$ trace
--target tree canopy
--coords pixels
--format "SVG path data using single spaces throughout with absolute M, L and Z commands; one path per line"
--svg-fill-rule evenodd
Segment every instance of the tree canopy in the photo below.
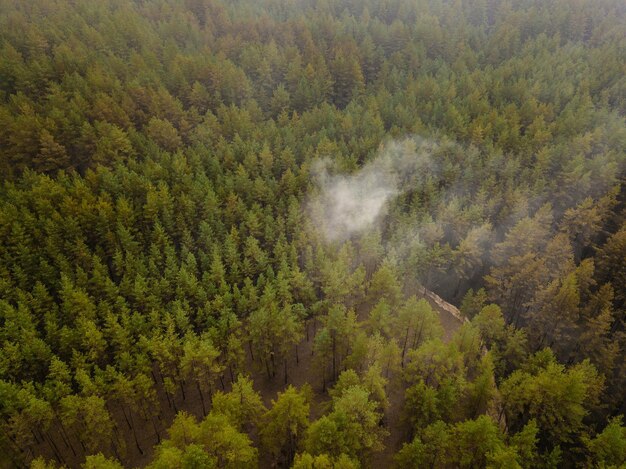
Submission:
M 624 427 L 626 376 L 626 80 L 624 72 L 626 10 L 620 0 L 489 0 L 301 0 L 157 0 L 1 0 L 0 5 L 0 455 L 8 467 L 116 469 L 120 467 L 186 468 L 285 467 L 305 468 L 412 467 L 622 467 L 626 462 Z

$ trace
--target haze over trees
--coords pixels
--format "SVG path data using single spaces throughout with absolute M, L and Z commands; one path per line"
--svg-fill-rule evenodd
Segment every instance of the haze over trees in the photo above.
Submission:
M 0 0 L 0 467 L 117 469 L 123 467 L 176 468 L 222 468 L 499 467 L 503 468 L 622 467 L 626 464 L 626 121 L 626 6 L 618 0 L 569 1 L 439 0 L 181 0 Z

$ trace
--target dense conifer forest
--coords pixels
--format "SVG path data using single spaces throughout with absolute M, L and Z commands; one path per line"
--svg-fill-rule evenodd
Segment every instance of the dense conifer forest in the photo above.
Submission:
M 0 467 L 44 469 L 339 468 L 625 468 L 626 459 L 626 3 L 613 0 L 0 0 Z

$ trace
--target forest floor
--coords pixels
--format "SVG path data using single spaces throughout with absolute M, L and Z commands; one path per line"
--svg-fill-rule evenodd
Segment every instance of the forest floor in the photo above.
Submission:
M 290 384 L 298 388 L 307 383 L 312 386 L 315 396 L 311 411 L 311 419 L 317 419 L 326 411 L 330 398 L 323 388 L 322 379 L 313 362 L 313 341 L 318 325 L 311 322 L 307 324 L 309 341 L 305 338 L 298 346 L 299 363 L 296 367 L 295 355 L 290 357 L 288 363 L 287 384 L 285 384 L 284 374 L 277 372 L 276 376 L 269 379 L 265 370 L 260 368 L 260 363 L 248 363 L 250 369 L 254 370 L 253 377 L 255 388 L 261 395 L 266 406 L 270 405 L 273 399 Z M 384 441 L 385 450 L 371 455 L 371 468 L 392 467 L 393 455 L 400 449 L 408 434 L 408 429 L 403 423 L 401 417 L 404 400 L 404 393 L 400 380 L 399 374 L 391 374 L 388 378 L 387 392 L 390 405 L 386 411 L 383 420 L 389 432 Z M 426 291 L 416 296 L 426 298 L 439 316 L 444 332 L 444 340 L 449 341 L 461 324 L 460 314 L 456 308 L 430 292 Z M 265 468 L 272 467 L 271 461 L 260 459 L 260 467 Z M 364 314 L 369 310 L 363 307 L 363 311 L 358 311 L 359 320 L 364 319 Z
M 180 388 L 174 397 L 175 405 L 170 405 L 161 385 L 157 391 L 161 408 L 161 414 L 145 421 L 137 412 L 132 412 L 133 431 L 127 423 L 123 411 L 119 405 L 108 403 L 107 407 L 118 424 L 116 431 L 118 441 L 124 442 L 125 449 L 120 449 L 119 454 L 111 453 L 122 461 L 125 467 L 145 467 L 153 457 L 153 448 L 161 438 L 167 437 L 166 429 L 171 425 L 177 411 L 185 411 L 193 415 L 199 420 L 203 418 L 201 399 L 194 384 L 189 381 L 184 387 L 184 396 Z M 272 400 L 290 384 L 298 388 L 308 383 L 314 391 L 314 400 L 311 407 L 311 419 L 317 419 L 328 410 L 329 396 L 325 390 L 319 370 L 314 366 L 313 347 L 315 334 L 320 326 L 311 320 L 307 324 L 307 334 L 298 346 L 297 361 L 295 352 L 288 357 L 286 365 L 287 379 L 285 380 L 285 364 L 276 364 L 276 376 L 268 377 L 265 367 L 257 360 L 253 361 L 246 345 L 246 368 L 254 382 L 254 387 L 260 394 L 265 405 L 270 407 Z M 407 436 L 407 429 L 402 426 L 401 415 L 404 397 L 399 375 L 391 374 L 387 388 L 390 405 L 386 411 L 383 420 L 390 432 L 384 441 L 385 449 L 372 455 L 370 466 L 376 468 L 390 466 L 393 460 L 393 456 L 401 447 Z M 51 442 L 41 442 L 35 450 L 48 459 L 54 459 L 52 445 L 56 445 L 65 456 L 63 463 L 70 468 L 79 468 L 86 454 L 75 440 L 72 445 L 73 451 L 67 446 L 59 430 Z M 429 296 L 427 291 L 424 296 L 438 313 L 445 333 L 445 340 L 449 340 L 461 324 L 461 320 L 449 309 L 454 307 L 437 298 Z M 259 466 L 263 468 L 275 467 L 267 456 L 261 454 Z M 224 377 L 224 391 L 230 390 L 230 379 L 227 373 Z M 217 389 L 223 389 L 218 380 Z M 256 435 L 252 435 L 254 441 L 258 443 Z
M 384 419 L 389 433 L 383 442 L 385 450 L 373 454 L 370 460 L 370 468 L 378 468 L 393 467 L 393 457 L 401 448 L 408 437 L 409 429 L 402 419 L 402 411 L 404 404 L 404 390 L 400 382 L 401 377 L 397 374 L 389 376 L 389 382 L 387 386 L 387 393 L 390 405 L 385 413 Z M 438 313 L 444 332 L 444 340 L 449 341 L 462 323 L 458 309 L 436 296 L 431 296 L 429 290 L 423 295 L 416 295 L 427 299 L 433 308 Z

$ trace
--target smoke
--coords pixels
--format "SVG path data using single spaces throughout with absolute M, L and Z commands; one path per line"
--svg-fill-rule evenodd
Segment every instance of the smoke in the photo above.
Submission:
M 354 173 L 346 175 L 334 174 L 332 162 L 328 159 L 319 160 L 313 168 L 313 173 L 319 189 L 308 205 L 316 228 L 320 230 L 327 241 L 342 241 L 371 230 L 378 225 L 387 212 L 391 201 L 398 195 L 405 191 L 408 181 L 415 182 L 416 176 L 435 171 L 429 151 L 431 147 L 428 142 L 422 141 L 419 149 L 416 139 L 409 139 L 399 142 L 391 142 L 381 147 L 377 157 Z
M 533 229 L 521 241 L 529 245 L 528 250 L 539 252 L 549 237 L 562 230 L 561 221 L 567 210 L 578 208 L 587 197 L 597 201 L 616 185 L 625 166 L 624 153 L 592 150 L 585 157 L 564 159 L 551 177 L 542 174 L 532 165 L 524 165 L 521 159 L 472 147 L 464 147 L 450 140 L 441 139 L 434 141 L 411 136 L 403 140 L 389 142 L 381 146 L 375 158 L 353 173 L 343 175 L 329 159 L 319 160 L 312 170 L 316 185 L 306 205 L 315 230 L 328 242 L 341 242 L 356 238 L 380 230 L 386 255 L 409 265 L 411 274 L 423 277 L 428 288 L 439 288 L 442 294 L 452 295 L 459 278 L 472 280 L 483 274 L 491 265 L 504 263 L 510 254 L 496 255 L 502 251 L 498 246 L 519 222 Z
M 379 165 L 369 165 L 352 175 L 347 176 L 331 175 L 328 170 L 329 162 L 325 159 L 316 168 L 317 178 L 321 191 L 317 199 L 313 204 L 316 208 L 314 217 L 316 224 L 320 228 L 326 239 L 330 241 L 343 240 L 370 229 L 386 210 L 387 202 L 398 193 L 397 181 L 393 174 Z

